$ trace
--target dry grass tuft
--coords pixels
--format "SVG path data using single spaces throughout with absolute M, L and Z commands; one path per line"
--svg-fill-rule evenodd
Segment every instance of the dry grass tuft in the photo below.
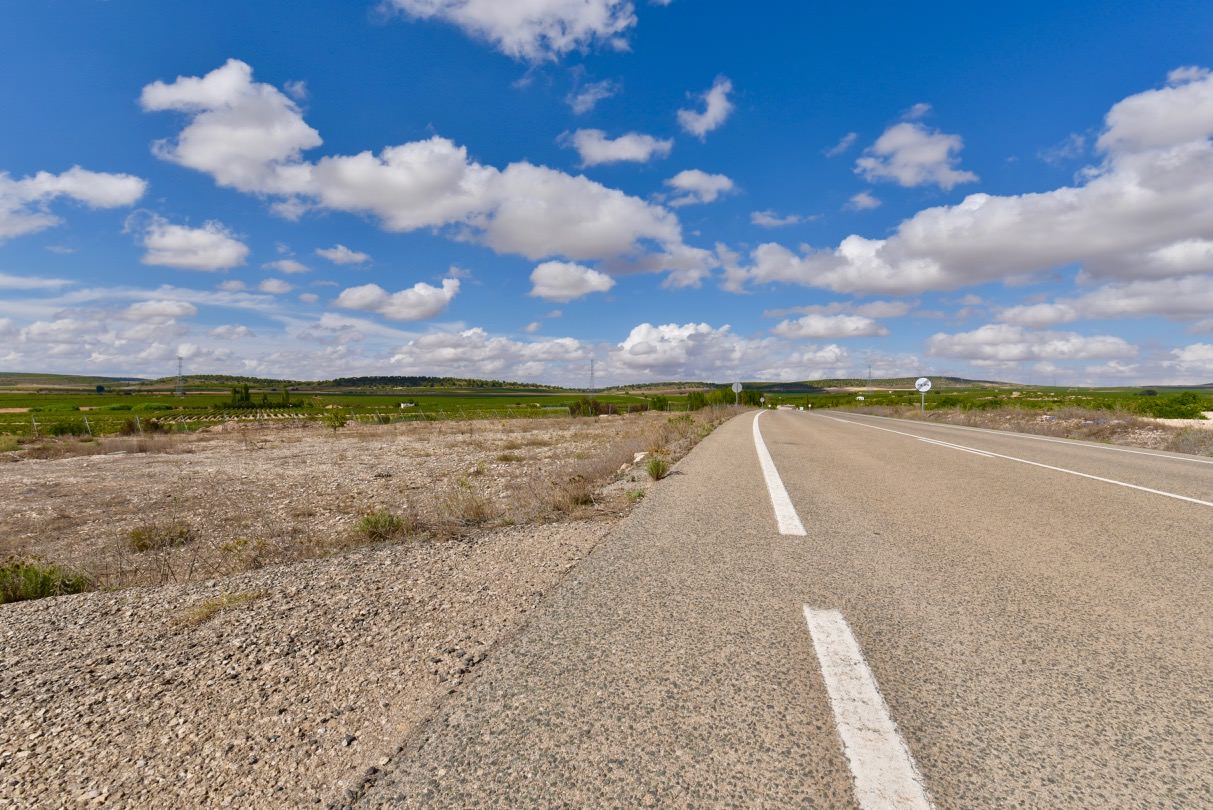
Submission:
M 268 591 L 251 591 L 227 594 L 207 599 L 200 603 L 182 612 L 175 618 L 174 623 L 180 627 L 197 626 L 209 620 L 219 613 L 233 609 L 270 596 Z

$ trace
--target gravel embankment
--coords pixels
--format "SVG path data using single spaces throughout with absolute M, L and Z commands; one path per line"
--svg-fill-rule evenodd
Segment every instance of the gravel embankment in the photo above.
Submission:
M 498 640 L 514 631 L 547 591 L 600 540 L 612 523 L 606 521 L 571 522 L 496 530 L 469 542 L 409 543 L 250 572 L 219 580 L 88 594 L 0 606 L 0 807 L 290 807 L 341 802 L 370 770 L 387 761 L 417 722 L 474 670 Z M 247 597 L 201 621 L 191 611 L 225 594 Z

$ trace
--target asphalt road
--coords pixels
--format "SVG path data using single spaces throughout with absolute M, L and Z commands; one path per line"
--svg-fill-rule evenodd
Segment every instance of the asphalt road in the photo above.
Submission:
M 760 433 L 806 534 L 781 535 L 755 448 L 752 414 L 733 419 L 700 445 L 570 577 L 516 637 L 496 648 L 471 681 L 414 734 L 359 799 L 362 806 L 564 807 L 858 806 L 864 780 L 886 778 L 885 769 L 856 763 L 855 744 L 844 745 L 846 705 L 830 691 L 831 665 L 807 627 L 805 609 L 838 610 L 850 628 L 929 799 L 936 807 L 1213 807 L 1213 464 L 1174 454 L 1126 452 L 1099 446 L 872 418 L 784 411 L 763 413 Z

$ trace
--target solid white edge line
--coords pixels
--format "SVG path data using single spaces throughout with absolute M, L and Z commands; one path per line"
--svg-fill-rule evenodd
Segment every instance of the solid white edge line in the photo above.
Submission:
M 865 810 L 892 808 L 920 808 L 927 810 L 932 806 L 911 755 L 899 733 L 858 644 L 844 617 L 838 610 L 817 610 L 805 604 L 804 614 L 818 659 L 838 731 L 853 776 L 856 801 Z
M 785 488 L 763 439 L 759 427 L 759 420 L 763 414 L 761 410 L 753 419 L 753 438 L 762 471 L 779 529 L 780 534 L 785 535 L 805 536 L 806 532 Z
M 832 417 L 825 417 L 844 423 L 882 431 L 917 439 L 926 442 L 969 452 L 974 452 L 994 458 L 999 458 L 1118 486 L 1213 508 L 1213 502 L 1116 480 L 1007 455 L 970 448 L 960 445 L 954 445 L 925 438 L 919 435 L 870 424 Z
M 1010 431 L 934 422 L 921 422 L 920 425 L 938 428 L 985 433 L 1004 437 L 1083 447 L 1098 450 L 1139 455 L 1174 461 L 1204 464 L 1213 464 L 1213 459 L 1174 453 L 1162 453 L 1133 448 L 1120 447 L 1077 440 Z M 853 417 L 897 421 L 895 417 L 886 417 L 868 414 L 848 414 Z M 841 419 L 837 421 L 851 421 Z

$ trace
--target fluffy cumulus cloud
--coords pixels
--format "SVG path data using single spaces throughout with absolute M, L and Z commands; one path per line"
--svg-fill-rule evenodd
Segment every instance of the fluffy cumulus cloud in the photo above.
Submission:
M 528 0 L 524 2 L 503 2 L 499 0 L 388 0 L 388 5 L 415 19 L 435 19 L 455 25 L 470 36 L 487 42 L 503 53 L 516 59 L 534 62 L 553 60 L 573 50 L 585 48 L 596 43 L 603 43 L 615 49 L 626 49 L 625 33 L 637 23 L 632 2 L 628 0 Z
M 1108 113 L 1105 130 L 1096 143 L 1103 161 L 1084 174 L 1083 183 L 1043 192 L 1011 196 L 972 194 L 956 205 L 927 208 L 901 223 L 888 239 L 847 236 L 835 248 L 791 250 L 770 242 L 753 249 L 749 264 L 726 268 L 726 288 L 739 289 L 746 283 L 785 282 L 845 292 L 914 293 L 1017 278 L 1070 265 L 1080 265 L 1086 280 L 1164 279 L 1213 272 L 1213 219 L 1208 214 L 1208 200 L 1213 198 L 1213 102 L 1213 76 L 1197 69 L 1173 75 L 1168 86 L 1124 99 Z
M 673 147 L 673 141 L 669 139 L 658 139 L 653 136 L 632 132 L 613 139 L 609 138 L 603 130 L 595 129 L 581 129 L 561 139 L 563 144 L 574 147 L 578 153 L 583 167 L 620 162 L 633 162 L 644 163 L 656 158 L 663 158 L 669 155 Z
M 408 289 L 391 294 L 374 283 L 346 289 L 341 292 L 335 302 L 337 307 L 378 313 L 389 320 L 412 321 L 431 318 L 445 310 L 460 289 L 460 280 L 447 278 L 442 281 L 441 288 L 421 282 Z
M 858 315 L 834 315 L 810 314 L 794 320 L 785 320 L 774 327 L 771 331 L 781 336 L 791 338 L 839 338 L 869 336 L 883 336 L 889 334 L 888 330 L 872 318 Z
M 734 334 L 728 325 L 715 328 L 706 323 L 670 324 L 656 325 L 644 323 L 633 328 L 625 340 L 618 344 L 610 355 L 610 368 L 621 378 L 662 380 L 685 379 L 715 380 L 736 376 L 769 362 L 772 349 L 776 345 L 774 339 L 750 339 Z
M 1198 320 L 1213 313 L 1213 276 L 1205 274 L 1163 279 L 1147 279 L 1103 285 L 1073 298 L 1064 298 L 1051 302 L 1024 305 L 1005 308 L 998 313 L 998 321 L 1032 327 L 1041 327 L 1087 319 L 1105 319 L 1143 317 L 1155 315 L 1178 321 Z
M 931 130 L 917 122 L 901 122 L 888 128 L 855 164 L 855 171 L 869 181 L 888 180 L 906 187 L 936 185 L 944 189 L 950 189 L 959 184 L 977 181 L 977 176 L 971 172 L 957 169 L 958 155 L 963 146 L 962 137 Z
M 489 334 L 479 327 L 455 333 L 431 333 L 409 341 L 393 354 L 391 361 L 403 374 L 431 374 L 523 380 L 549 376 L 571 380 L 580 378 L 580 366 L 592 356 L 589 348 L 573 338 L 558 338 L 523 342 Z M 577 366 L 576 373 L 570 366 Z
M 530 279 L 533 285 L 530 295 L 552 301 L 567 302 L 597 292 L 608 292 L 615 284 L 614 280 L 604 273 L 573 263 L 551 261 L 540 264 L 531 272 Z
M 331 248 L 316 249 L 315 254 L 333 263 L 340 265 L 363 264 L 370 261 L 370 256 L 365 253 L 353 250 L 340 243 Z
M 989 324 L 973 331 L 953 334 L 937 333 L 927 340 L 927 352 L 930 356 L 964 359 L 979 365 L 1006 365 L 1029 361 L 1049 361 L 1103 359 L 1121 359 L 1135 356 L 1138 350 L 1121 338 L 1107 335 L 1087 336 L 1072 332 L 1034 331 L 1012 324 Z
M 290 292 L 294 289 L 293 285 L 280 279 L 271 278 L 266 279 L 259 283 L 258 288 L 261 292 L 272 294 L 284 294 Z
M 226 270 L 244 264 L 250 250 L 219 222 L 209 221 L 199 228 L 173 224 L 160 217 L 153 217 L 128 219 L 127 229 L 136 233 L 146 251 L 140 262 L 146 264 L 187 270 L 210 271 Z
M 57 175 L 43 171 L 14 181 L 6 172 L 0 172 L 0 243 L 15 237 L 40 231 L 55 226 L 62 220 L 49 211 L 49 204 L 59 198 L 68 198 L 92 208 L 114 208 L 132 205 L 142 197 L 147 187 L 146 181 L 132 175 L 101 173 L 75 166 Z
M 680 193 L 669 201 L 670 205 L 676 207 L 692 204 L 713 202 L 719 197 L 734 190 L 735 185 L 729 177 L 719 174 L 710 174 L 697 169 L 683 171 L 665 181 L 666 185 Z
M 212 175 L 219 184 L 276 199 L 274 211 L 295 218 L 314 208 L 372 215 L 388 230 L 444 229 L 453 238 L 480 242 L 499 252 L 520 254 L 534 260 L 561 257 L 574 260 L 626 259 L 651 270 L 685 270 L 674 262 L 709 258 L 683 244 L 679 221 L 669 210 L 589 180 L 525 162 L 514 163 L 501 170 L 470 160 L 466 149 L 438 136 L 353 155 L 335 155 L 308 162 L 301 153 L 320 144 L 320 137 L 305 123 L 295 102 L 274 87 L 253 81 L 250 66 L 234 60 L 202 77 L 180 77 L 172 83 L 157 82 L 145 88 L 141 102 L 147 110 L 178 110 L 191 117 L 177 139 L 156 144 L 157 155 Z
M 1163 362 L 1163 366 L 1194 382 L 1203 382 L 1213 375 L 1213 344 L 1205 343 L 1197 343 L 1170 351 L 1170 359 Z
M 678 123 L 684 131 L 703 140 L 708 133 L 722 126 L 734 109 L 734 105 L 729 96 L 733 89 L 732 82 L 724 76 L 717 78 L 711 88 L 700 96 L 703 102 L 703 110 L 681 109 L 677 112 Z

